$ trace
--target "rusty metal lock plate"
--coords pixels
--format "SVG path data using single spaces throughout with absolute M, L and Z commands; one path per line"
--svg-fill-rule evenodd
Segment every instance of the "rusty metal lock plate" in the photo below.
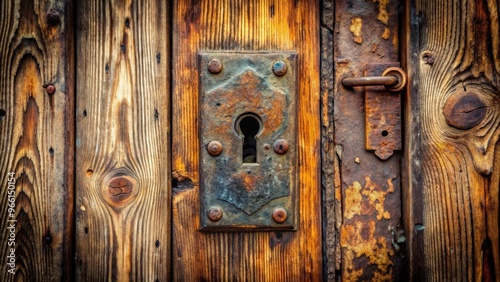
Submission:
M 375 151 L 376 156 L 383 160 L 387 159 L 393 155 L 394 151 L 401 150 L 401 93 L 388 91 L 384 86 L 365 86 L 365 149 Z M 364 70 L 364 76 L 381 76 L 386 69 L 401 66 L 397 61 L 388 63 L 366 64 Z
M 273 230 L 277 229 L 294 230 L 297 222 L 297 94 L 296 52 L 241 52 L 219 51 L 217 52 L 200 52 L 198 57 L 200 80 L 199 128 L 200 138 L 200 174 L 201 230 L 215 231 Z

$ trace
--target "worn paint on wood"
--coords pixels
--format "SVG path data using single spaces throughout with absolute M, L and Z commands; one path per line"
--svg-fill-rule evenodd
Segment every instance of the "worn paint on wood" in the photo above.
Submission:
M 1 185 L 0 208 L 0 281 L 65 280 L 70 280 L 72 272 L 73 187 L 73 82 L 74 78 L 73 51 L 73 30 L 71 1 L 1 1 L 0 6 L 0 94 L 0 181 Z M 15 202 L 9 201 L 7 188 L 10 171 L 14 174 L 15 185 Z M 15 249 L 14 274 L 8 272 L 11 253 L 10 248 Z M 15 225 L 14 234 L 15 240 L 9 241 L 11 224 Z M 8 204 L 15 204 L 15 212 L 8 212 Z
M 170 153 L 169 72 L 170 66 L 168 22 L 169 18 L 168 4 L 163 1 L 111 1 L 101 2 L 79 1 L 77 9 L 77 94 L 76 117 L 77 127 L 76 146 L 76 277 L 80 280 L 126 280 L 168 281 L 170 272 Z
M 401 277 L 403 255 L 399 253 L 402 249 L 400 245 L 404 239 L 400 224 L 400 183 L 399 152 L 382 162 L 372 151 L 365 151 L 365 128 L 364 87 L 356 87 L 349 89 L 342 86 L 341 81 L 343 77 L 360 77 L 364 75 L 365 64 L 398 62 L 398 4 L 386 1 L 350 1 L 345 3 L 336 1 L 336 24 L 334 36 L 335 48 L 334 59 L 335 67 L 335 94 L 334 98 L 335 142 L 337 154 L 341 160 L 342 200 L 343 217 L 340 229 L 340 242 L 342 250 L 342 279 L 348 281 L 368 281 L 392 280 Z M 392 37 L 387 40 L 388 28 Z
M 420 279 L 446 281 L 458 280 L 479 281 L 494 281 L 500 279 L 499 196 L 500 160 L 499 156 L 500 120 L 500 46 L 499 3 L 494 0 L 460 1 L 430 1 L 420 0 L 411 2 L 407 9 L 406 16 L 412 24 L 407 31 L 407 46 L 411 47 L 406 55 L 410 78 L 410 86 L 406 104 L 407 116 L 407 152 L 405 158 L 406 173 L 405 182 L 408 186 L 406 193 L 406 228 L 409 235 L 411 275 L 416 281 Z
M 173 154 L 174 185 L 173 212 L 173 266 L 175 280 L 281 280 L 320 281 L 322 276 L 321 243 L 321 210 L 319 146 L 320 133 L 319 110 L 319 8 L 317 1 L 179 1 L 174 4 L 173 46 L 179 46 L 173 52 Z M 199 188 L 199 157 L 200 151 L 198 131 L 198 75 L 197 54 L 199 50 L 295 50 L 298 55 L 299 102 L 298 117 L 299 194 L 298 230 L 288 232 L 200 233 Z

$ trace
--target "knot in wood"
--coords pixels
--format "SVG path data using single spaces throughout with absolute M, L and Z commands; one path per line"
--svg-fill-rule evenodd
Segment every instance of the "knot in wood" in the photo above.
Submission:
M 485 104 L 478 94 L 469 92 L 460 92 L 451 95 L 446 101 L 443 111 L 447 124 L 458 129 L 467 130 L 479 125 L 485 117 L 487 110 L 487 108 Z
M 118 176 L 114 177 L 108 182 L 107 189 L 107 195 L 109 199 L 112 203 L 119 204 L 125 204 L 130 197 L 133 193 L 135 188 L 135 184 L 133 180 L 129 177 L 122 175 L 124 176 Z

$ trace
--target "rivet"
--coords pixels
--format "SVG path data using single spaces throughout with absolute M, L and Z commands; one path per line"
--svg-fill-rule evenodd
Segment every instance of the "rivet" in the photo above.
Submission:
M 211 141 L 207 146 L 207 150 L 209 154 L 213 156 L 217 156 L 221 154 L 223 150 L 222 144 L 218 141 Z
M 223 67 L 221 61 L 217 59 L 212 59 L 208 64 L 208 69 L 212 74 L 216 74 L 220 72 L 221 72 L 222 68 Z
M 284 154 L 288 152 L 289 146 L 288 142 L 284 139 L 280 139 L 276 141 L 275 141 L 273 145 L 274 151 L 278 154 Z
M 277 223 L 284 223 L 287 218 L 287 213 L 285 209 L 283 208 L 276 208 L 273 212 L 272 216 L 273 220 Z
M 56 89 L 54 85 L 50 84 L 48 85 L 47 85 L 45 89 L 47 93 L 47 94 L 52 95 L 56 92 Z
M 278 76 L 283 76 L 287 71 L 287 66 L 285 62 L 281 61 L 275 61 L 273 65 L 273 73 Z
M 47 14 L 46 16 L 46 20 L 48 24 L 52 26 L 56 26 L 60 24 L 61 20 L 60 21 L 60 16 L 58 12 L 54 10 L 50 10 Z
M 208 214 L 209 219 L 214 222 L 218 221 L 222 218 L 223 214 L 223 212 L 221 208 L 217 206 L 214 206 L 209 209 Z

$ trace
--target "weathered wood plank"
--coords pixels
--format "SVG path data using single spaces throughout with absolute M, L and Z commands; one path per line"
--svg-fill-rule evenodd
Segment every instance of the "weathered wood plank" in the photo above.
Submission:
M 425 274 L 425 263 L 423 234 L 424 230 L 423 225 L 423 192 L 422 171 L 421 148 L 420 125 L 420 105 L 418 101 L 419 77 L 418 67 L 419 63 L 419 47 L 420 31 L 422 19 L 416 16 L 415 1 L 407 1 L 405 4 L 404 21 L 405 25 L 402 31 L 403 36 L 401 42 L 402 58 L 401 56 L 402 64 L 407 73 L 409 80 L 403 106 L 405 119 L 404 130 L 405 149 L 402 161 L 402 184 L 403 188 L 402 193 L 402 208 L 408 257 L 407 258 L 407 265 L 408 277 L 413 281 L 423 281 Z M 417 62 L 416 66 L 413 64 Z
M 420 279 L 442 281 L 464 280 L 473 281 L 494 281 L 500 279 L 499 218 L 499 172 L 500 104 L 500 43 L 499 2 L 495 0 L 459 1 L 434 1 L 418 0 L 412 2 L 409 13 L 411 24 L 409 33 L 418 35 L 407 37 L 413 51 L 407 54 L 411 84 L 407 107 L 411 133 L 407 146 L 411 152 L 419 154 L 421 175 L 416 178 L 411 174 L 415 169 L 412 154 L 407 154 L 405 163 L 410 164 L 408 178 L 411 183 L 409 195 L 417 196 L 422 195 L 422 209 L 410 207 L 409 232 L 414 234 L 423 233 L 423 239 L 410 240 L 411 244 L 422 242 L 424 262 L 419 261 L 420 253 L 411 254 L 412 275 Z M 415 273 L 419 268 L 418 264 L 423 264 L 425 277 L 418 277 L 423 273 Z M 415 120 L 411 115 L 419 115 Z
M 168 281 L 170 269 L 170 120 L 169 116 L 170 96 L 169 81 L 170 77 L 169 30 L 168 2 L 160 1 L 79 1 L 77 8 L 77 94 L 76 117 L 77 126 L 76 143 L 76 275 L 78 280 L 98 280 Z
M 207 1 L 175 1 L 174 9 L 173 45 L 179 47 L 174 49 L 173 60 L 173 168 L 174 172 L 173 203 L 173 266 L 175 280 L 185 281 L 237 279 L 251 281 L 257 280 L 278 281 L 320 281 L 322 273 L 321 244 L 320 143 L 319 100 L 319 6 L 317 1 Z M 296 50 L 298 54 L 299 91 L 300 99 L 298 131 L 300 167 L 299 179 L 300 203 L 299 216 L 300 222 L 297 232 L 203 233 L 198 231 L 200 218 L 198 186 L 199 181 L 198 104 L 198 86 L 197 54 L 198 50 L 217 50 L 221 49 L 242 50 Z
M 335 23 L 334 4 L 334 0 L 323 0 L 321 14 L 321 128 L 322 180 L 323 237 L 323 249 L 324 277 L 326 281 L 334 281 L 336 277 L 336 270 L 340 268 L 340 257 L 339 228 L 342 221 L 341 198 L 335 196 L 340 196 L 340 175 L 339 162 L 335 151 L 334 136 L 334 122 L 333 118 L 334 100 L 334 66 L 333 62 L 334 48 L 334 27 Z
M 1 1 L 0 6 L 0 94 L 0 182 L 1 188 L 0 201 L 2 209 L 0 213 L 0 281 L 70 280 L 72 272 L 73 182 L 73 150 L 74 145 L 73 130 L 74 81 L 72 5 L 70 1 Z M 8 211 L 8 204 L 15 205 L 15 212 Z M 12 256 L 11 249 L 15 250 L 14 262 L 7 256 Z M 12 236 L 8 227 L 15 225 Z M 15 196 L 12 200 L 8 196 Z
M 337 154 L 341 161 L 340 165 L 341 173 L 342 225 L 340 229 L 340 242 L 342 250 L 341 269 L 342 281 L 386 281 L 395 280 L 401 277 L 403 268 L 403 245 L 404 238 L 401 225 L 400 156 L 398 152 L 383 162 L 371 151 L 365 150 L 365 126 L 364 87 L 345 88 L 340 81 L 345 77 L 360 77 L 364 75 L 365 64 L 399 62 L 398 54 L 399 46 L 398 1 L 336 1 L 335 12 L 336 23 L 334 37 L 335 50 L 334 57 L 335 80 L 334 95 L 335 144 Z M 397 131 L 386 133 L 398 135 Z

